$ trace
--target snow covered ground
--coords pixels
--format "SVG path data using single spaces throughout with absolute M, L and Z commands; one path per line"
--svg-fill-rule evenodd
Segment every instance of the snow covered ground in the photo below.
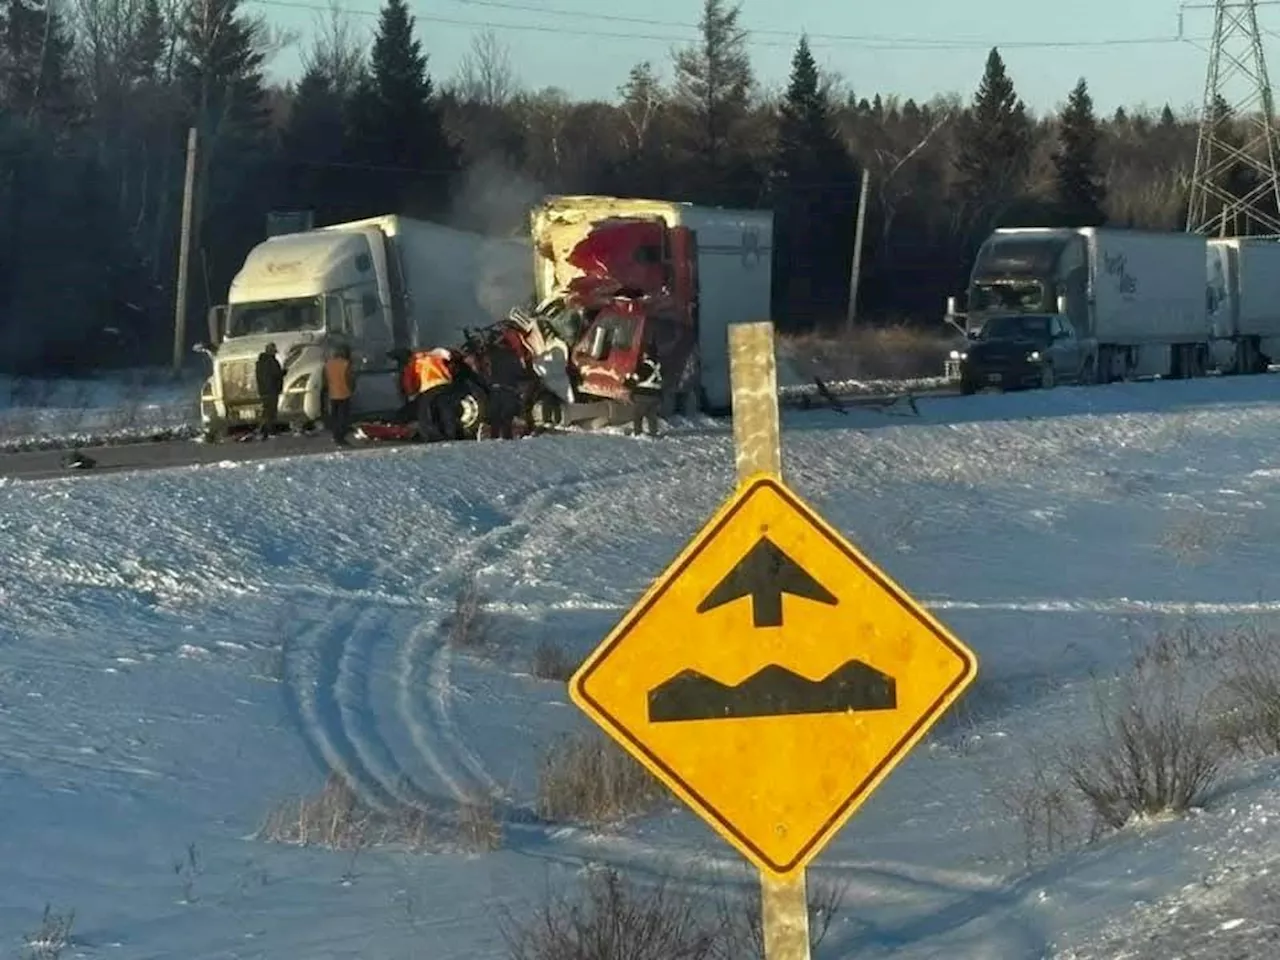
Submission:
M 125 442 L 161 437 L 183 437 L 194 435 L 194 427 L 198 422 L 198 397 L 202 376 L 187 376 L 176 382 L 166 371 L 139 370 L 74 381 L 0 377 L 0 451 Z
M 0 485 L 0 761 L 0 955 L 17 952 L 46 909 L 76 912 L 68 957 L 302 958 L 411 957 L 480 960 L 505 956 L 495 917 L 524 914 L 589 861 L 619 864 L 641 878 L 674 872 L 695 898 L 740 875 L 730 850 L 677 804 L 608 831 L 539 822 L 531 816 L 540 758 L 561 733 L 586 727 L 559 683 L 533 677 L 534 651 L 552 641 L 576 660 L 590 650 L 732 488 L 732 439 L 727 423 L 685 422 L 658 443 L 607 435 L 359 451 L 301 459 Z M 817 411 L 784 416 L 786 471 L 793 486 L 964 638 L 980 655 L 980 680 L 964 703 L 888 780 L 818 861 L 812 874 L 848 883 L 843 907 L 817 957 L 976 958 L 1265 957 L 1275 936 L 1272 876 L 1280 859 L 1280 765 L 1232 763 L 1223 786 L 1193 818 L 1143 824 L 1026 864 L 1022 834 L 1008 803 L 1036 745 L 1089 731 L 1094 676 L 1126 667 L 1142 639 L 1195 622 L 1208 631 L 1246 618 L 1268 627 L 1280 610 L 1280 391 L 1274 377 L 1124 385 L 920 401 L 921 418 Z M 374 808 L 422 808 L 433 824 L 481 795 L 493 796 L 506 825 L 500 850 L 334 851 L 261 842 L 254 834 L 274 803 L 319 789 L 329 768 L 345 773 Z M 492 648 L 460 649 L 444 643 L 440 627 L 473 574 L 490 598 Z

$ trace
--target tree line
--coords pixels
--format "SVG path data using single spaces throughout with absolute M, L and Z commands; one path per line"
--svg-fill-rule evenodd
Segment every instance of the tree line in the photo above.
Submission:
M 996 48 L 971 96 L 940 95 L 926 102 L 857 93 L 818 67 L 806 38 L 799 39 L 785 90 L 765 91 L 754 74 L 740 8 L 727 0 L 701 0 L 700 39 L 675 53 L 667 71 L 651 61 L 636 63 L 614 99 L 573 100 L 559 90 L 522 88 L 507 49 L 490 30 L 478 35 L 455 77 L 437 78 L 406 0 L 384 0 L 371 44 L 363 43 L 340 8 L 331 9 L 304 54 L 302 78 L 282 87 L 267 84 L 263 67 L 291 38 L 230 0 L 0 0 L 0 368 L 12 371 L 71 371 L 109 363 L 163 362 L 169 352 L 187 129 L 196 127 L 200 143 L 190 281 L 191 338 L 198 338 L 206 305 L 220 301 L 248 249 L 264 237 L 270 210 L 312 210 L 317 225 L 394 211 L 495 233 L 523 230 L 529 204 L 545 193 L 606 193 L 775 211 L 775 319 L 786 329 L 820 328 L 844 317 L 861 176 L 871 177 L 858 313 L 868 321 L 897 316 L 937 324 L 946 296 L 961 290 L 977 245 L 996 225 L 1113 225 L 1182 230 L 1198 123 L 1171 111 L 1122 110 L 1100 119 L 1082 78 L 1058 112 L 1036 117 L 1020 98 Z

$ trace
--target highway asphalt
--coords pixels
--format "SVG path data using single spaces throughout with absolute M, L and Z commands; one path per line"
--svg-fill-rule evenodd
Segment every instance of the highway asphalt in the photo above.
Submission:
M 283 434 L 266 441 L 253 440 L 241 441 L 231 440 L 215 444 L 200 443 L 194 440 L 166 440 L 124 443 L 102 446 L 83 446 L 78 449 L 97 463 L 91 469 L 70 469 L 64 464 L 71 450 L 55 449 L 0 454 L 0 479 L 37 480 L 91 476 L 112 473 L 145 471 L 230 461 L 245 462 L 297 456 L 317 455 L 335 452 L 335 446 L 327 432 L 303 437 Z M 880 396 L 842 396 L 840 402 L 849 407 L 876 406 L 884 404 L 892 398 Z M 954 388 L 934 388 L 915 392 L 916 397 L 956 395 Z M 393 442 L 377 442 L 366 445 L 356 442 L 351 450 L 377 449 L 398 445 Z M 830 409 L 825 401 L 814 396 L 811 409 Z M 786 404 L 793 408 L 800 405 L 794 402 Z
M 294 456 L 316 455 L 335 452 L 335 446 L 327 434 L 305 437 L 283 435 L 264 441 L 232 441 L 215 444 L 200 443 L 193 440 L 176 440 L 80 448 L 82 453 L 97 462 L 92 469 L 68 469 L 63 463 L 70 450 L 50 450 L 0 454 L 0 478 L 35 480 L 87 476 L 215 463 L 225 461 L 248 462 Z

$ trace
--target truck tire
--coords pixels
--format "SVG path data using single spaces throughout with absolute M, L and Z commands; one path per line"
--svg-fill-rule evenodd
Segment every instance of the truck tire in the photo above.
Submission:
M 1056 375 L 1053 367 L 1051 363 L 1047 362 L 1042 365 L 1041 372 L 1041 381 L 1040 385 L 1042 389 L 1050 390 L 1054 388 L 1056 384 Z
M 467 384 L 453 394 L 455 410 L 459 431 L 464 439 L 476 439 L 488 419 L 488 399 L 482 390 Z
M 1097 383 L 1099 379 L 1097 357 L 1092 355 L 1086 358 L 1079 382 L 1083 385 L 1093 385 Z

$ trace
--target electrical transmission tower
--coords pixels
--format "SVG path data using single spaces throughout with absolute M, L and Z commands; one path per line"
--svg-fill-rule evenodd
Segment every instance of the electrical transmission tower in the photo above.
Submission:
M 1217 0 L 1213 5 L 1215 23 L 1209 59 L 1186 230 L 1193 233 L 1225 235 L 1280 235 L 1280 159 L 1272 94 L 1257 16 L 1257 0 Z

